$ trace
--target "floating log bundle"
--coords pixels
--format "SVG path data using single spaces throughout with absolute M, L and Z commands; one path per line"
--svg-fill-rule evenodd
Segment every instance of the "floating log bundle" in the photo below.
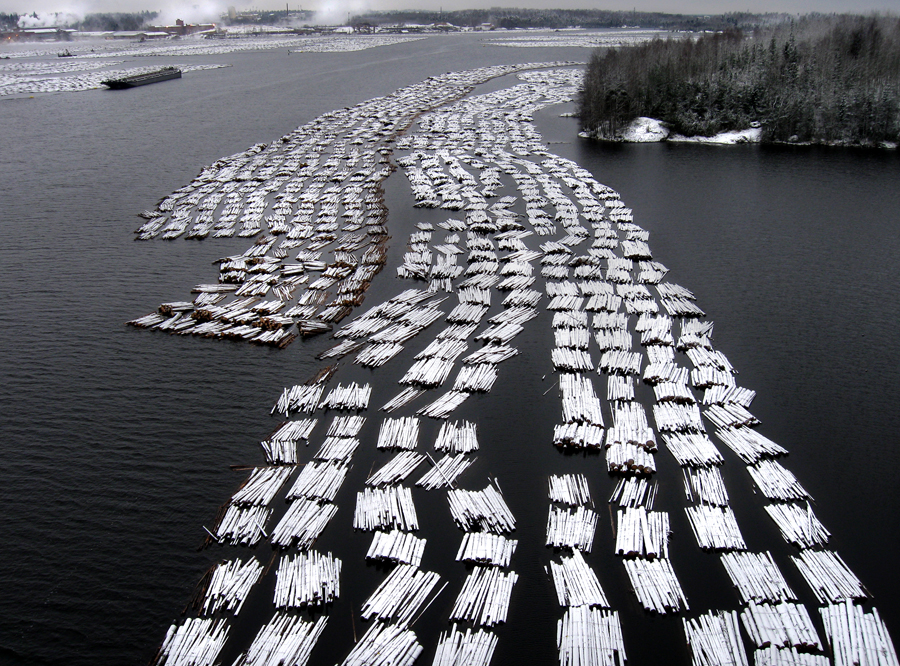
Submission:
M 464 632 L 460 631 L 457 624 L 453 624 L 451 630 L 441 632 L 432 666 L 489 666 L 492 656 L 497 644 L 498 639 L 496 635 L 484 630 L 467 628 Z
M 402 344 L 393 342 L 383 342 L 370 344 L 361 350 L 354 360 L 354 363 L 367 367 L 372 368 L 380 367 L 400 353 L 404 348 Z
M 737 619 L 737 612 L 719 611 L 702 615 L 695 619 L 683 619 L 685 636 L 692 653 L 692 665 L 697 666 L 748 666 L 747 656 L 744 650 Z
M 327 460 L 320 462 L 311 462 L 304 466 L 287 495 L 287 500 L 301 499 L 333 501 L 345 479 L 350 467 L 339 460 L 333 461 Z
M 291 411 L 298 412 L 311 412 L 315 410 L 320 400 L 323 389 L 323 384 L 313 384 L 311 385 L 296 385 L 290 388 L 285 388 L 281 396 L 272 410 L 272 414 L 277 411 L 287 417 Z
M 571 506 L 575 506 L 593 504 L 591 498 L 589 488 L 587 482 L 587 478 L 582 474 L 567 474 L 565 475 L 550 475 L 549 480 L 549 500 L 559 502 Z
M 263 666 L 271 664 L 290 664 L 298 666 L 305 666 L 308 662 L 312 651 L 325 627 L 327 620 L 324 616 L 313 622 L 298 616 L 276 613 L 275 617 L 261 628 L 245 654 L 235 662 L 235 666 Z
M 287 547 L 295 543 L 300 550 L 306 550 L 311 547 L 337 511 L 337 505 L 306 499 L 297 499 L 292 502 L 287 511 L 272 531 L 272 543 L 282 547 Z
M 592 546 L 598 518 L 598 514 L 582 505 L 569 510 L 551 506 L 549 512 L 546 533 L 546 545 L 556 548 L 567 548 L 590 552 Z
M 410 489 L 402 486 L 392 486 L 385 488 L 366 488 L 357 494 L 357 501 L 353 524 L 354 529 L 369 531 L 381 529 L 399 529 L 405 531 L 418 530 L 418 522 L 415 509 L 412 500 Z
M 653 410 L 657 428 L 660 432 L 693 432 L 700 433 L 705 432 L 699 408 L 696 404 L 680 404 L 668 402 L 654 404 Z
M 694 535 L 700 548 L 704 550 L 745 550 L 746 546 L 735 517 L 729 506 L 717 506 L 702 505 L 685 508 Z
M 354 411 L 364 410 L 368 407 L 369 399 L 371 395 L 371 386 L 368 384 L 362 386 L 353 381 L 350 385 L 346 386 L 338 385 L 323 399 L 319 405 L 319 409 L 334 409 Z
M 848 600 L 841 603 L 827 606 L 820 609 L 825 628 L 825 635 L 831 647 L 835 666 L 897 666 L 898 660 L 896 652 L 883 621 L 875 608 L 869 613 L 865 613 L 863 608 Z
M 263 568 L 255 558 L 250 558 L 245 564 L 238 559 L 220 562 L 212 572 L 202 603 L 202 614 L 210 616 L 220 611 L 225 610 L 238 614 L 251 588 L 260 578 Z
M 633 588 L 639 601 L 645 609 L 663 614 L 670 612 L 677 612 L 688 609 L 687 601 L 677 578 L 668 559 L 647 560 L 639 558 L 626 560 L 624 564 Z
M 715 507 L 725 507 L 729 504 L 727 491 L 719 468 L 715 467 L 689 467 L 683 469 L 685 495 L 689 501 L 697 501 Z
M 704 392 L 703 401 L 703 405 L 713 405 L 736 404 L 746 408 L 748 407 L 755 397 L 755 391 L 740 387 L 734 386 L 725 386 L 715 385 L 710 387 Z
M 556 369 L 575 372 L 592 370 L 594 366 L 589 354 L 583 350 L 564 347 L 562 348 L 558 347 L 551 350 L 551 359 Z
M 827 543 L 830 537 L 830 533 L 813 513 L 808 501 L 805 508 L 797 504 L 772 504 L 764 507 L 766 511 L 778 526 L 785 540 L 802 548 L 807 548 Z
M 353 415 L 351 416 L 335 416 L 326 433 L 326 437 L 357 437 L 367 418 L 359 415 Z
M 645 477 L 628 476 L 619 479 L 609 499 L 610 504 L 617 503 L 622 507 L 635 507 L 642 506 L 648 510 L 652 509 L 658 489 L 658 483 L 651 484 Z
M 669 517 L 666 512 L 649 511 L 644 507 L 638 506 L 621 509 L 617 512 L 617 521 L 615 554 L 627 557 L 668 558 Z
M 627 660 L 618 612 L 584 606 L 569 607 L 557 627 L 557 642 L 560 666 L 624 666 Z
M 506 621 L 512 589 L 519 576 L 515 572 L 504 573 L 497 567 L 476 566 L 465 581 L 451 612 L 450 619 L 471 622 L 476 626 L 492 627 Z
M 476 460 L 463 455 L 447 455 L 435 463 L 429 454 L 428 458 L 432 461 L 433 467 L 421 478 L 416 482 L 416 486 L 422 487 L 428 490 L 433 490 L 445 486 L 453 486 L 456 479 Z
M 401 451 L 383 466 L 377 470 L 367 479 L 366 484 L 370 486 L 382 486 L 393 485 L 401 482 L 415 470 L 421 463 L 425 459 L 425 455 L 412 451 Z
M 770 645 L 770 647 L 758 650 L 754 654 L 755 666 L 831 666 L 832 662 L 825 656 L 812 654 L 804 652 L 799 652 L 794 648 L 778 648 Z
M 725 428 L 745 426 L 752 427 L 759 425 L 760 421 L 754 416 L 742 405 L 734 403 L 725 403 L 708 405 L 704 411 L 705 416 L 718 428 Z
M 798 557 L 791 557 L 813 591 L 820 603 L 835 603 L 849 599 L 863 599 L 870 596 L 858 579 L 836 552 L 830 551 L 803 550 Z
M 672 402 L 686 404 L 693 404 L 695 401 L 693 394 L 686 383 L 667 381 L 661 381 L 652 385 L 657 402 Z M 645 371 L 645 380 L 647 375 Z
M 333 557 L 331 553 L 323 555 L 315 551 L 311 551 L 293 556 L 286 556 L 280 560 L 276 575 L 274 603 L 277 608 L 301 608 L 324 605 L 330 603 L 340 596 L 340 582 L 341 560 Z
M 485 393 L 490 391 L 499 375 L 499 371 L 496 365 L 487 363 L 474 365 L 466 365 L 462 366 L 453 386 L 453 391 L 468 392 L 476 392 Z
M 451 390 L 428 405 L 417 411 L 417 413 L 431 418 L 440 419 L 446 418 L 466 400 L 470 394 L 466 392 Z
M 821 646 L 817 633 L 806 607 L 800 604 L 785 602 L 774 604 L 758 604 L 751 601 L 741 613 L 741 621 L 754 646 L 761 649 L 771 646 L 782 648 L 789 647 L 820 650 Z
M 642 361 L 641 353 L 617 350 L 611 350 L 603 353 L 599 365 L 599 370 L 606 374 L 639 375 Z
M 699 467 L 724 464 L 724 460 L 721 454 L 705 433 L 693 433 L 672 432 L 661 435 L 669 451 L 682 467 Z
M 218 656 L 228 637 L 228 625 L 224 619 L 216 620 L 209 618 L 187 618 L 182 625 L 172 625 L 169 629 L 158 653 L 152 663 L 156 666 L 213 666 L 217 661 Z
M 308 440 L 313 429 L 317 423 L 317 419 L 305 419 L 297 421 L 288 421 L 284 423 L 270 435 L 269 440 L 275 442 L 296 442 L 302 439 Z
M 606 448 L 606 456 L 607 468 L 609 472 L 631 473 L 648 475 L 656 472 L 656 466 L 653 454 L 642 446 L 630 443 L 614 443 Z
M 722 554 L 721 560 L 729 576 L 737 589 L 743 603 L 748 603 L 752 601 L 759 603 L 777 603 L 783 601 L 797 601 L 796 596 L 788 585 L 773 560 L 770 553 L 733 552 Z
M 560 390 L 562 399 L 563 421 L 568 424 L 575 423 L 585 423 L 601 427 L 604 425 L 600 401 L 596 395 L 591 380 L 581 374 L 561 373 L 559 380 Z
M 481 532 L 465 532 L 456 556 L 457 561 L 471 562 L 504 567 L 508 567 L 519 541 L 508 539 L 504 536 Z
M 366 555 L 367 559 L 392 561 L 419 567 L 426 543 L 426 539 L 421 539 L 408 532 L 403 532 L 396 529 L 389 532 L 377 531 L 373 534 L 373 540 Z
M 440 428 L 434 446 L 435 450 L 453 454 L 462 454 L 478 451 L 477 428 L 475 423 L 464 421 L 444 422 Z
M 554 426 L 553 441 L 554 445 L 562 447 L 585 448 L 592 448 L 597 449 L 603 446 L 606 431 L 602 427 L 586 423 L 573 422 L 575 423 L 567 423 Z
M 236 504 L 268 506 L 292 472 L 291 468 L 279 467 L 259 467 L 253 469 L 249 478 L 231 498 L 231 502 Z
M 341 666 L 412 666 L 423 650 L 422 646 L 418 643 L 416 636 L 411 630 L 403 628 L 397 625 L 380 622 L 375 622 L 359 640 L 343 662 Z
M 355 437 L 327 437 L 322 445 L 313 457 L 317 460 L 338 463 L 348 461 L 360 444 L 360 440 Z M 319 478 L 318 472 L 315 478 Z
M 265 535 L 263 528 L 272 512 L 270 508 L 256 505 L 244 506 L 229 504 L 214 531 L 217 541 L 237 545 L 245 545 L 250 546 L 255 544 Z
M 457 525 L 465 531 L 471 531 L 476 528 L 497 534 L 504 534 L 515 530 L 515 519 L 506 504 L 501 494 L 492 486 L 488 485 L 483 491 L 471 491 L 460 489 L 452 489 L 448 491 L 448 499 L 452 516 Z
M 571 556 L 562 556 L 560 563 L 550 560 L 550 572 L 560 605 L 566 607 L 590 606 L 608 608 L 609 604 L 605 595 L 595 574 L 585 561 L 580 551 L 574 550 Z
M 363 604 L 361 614 L 364 619 L 377 619 L 383 621 L 396 621 L 398 627 L 407 627 L 441 578 L 437 573 L 422 571 L 416 566 L 405 564 L 398 564 Z
M 755 464 L 747 467 L 749 473 L 754 482 L 768 499 L 787 501 L 792 500 L 806 500 L 812 498 L 799 483 L 794 474 L 773 460 L 761 460 Z
M 634 402 L 619 402 L 612 405 L 612 414 L 613 426 L 607 431 L 606 446 L 610 447 L 619 444 L 633 444 L 650 451 L 658 450 L 655 434 L 648 424 L 643 406 Z
M 756 431 L 746 427 L 716 430 L 717 437 L 737 454 L 746 464 L 753 464 L 767 457 L 786 455 L 787 450 L 763 436 Z
M 268 463 L 274 465 L 293 465 L 298 463 L 296 442 L 290 441 L 262 441 L 260 444 L 266 457 Z
M 448 377 L 453 367 L 453 361 L 436 358 L 424 358 L 415 362 L 406 373 L 399 381 L 399 383 L 419 386 L 429 388 L 433 388 L 441 385 Z

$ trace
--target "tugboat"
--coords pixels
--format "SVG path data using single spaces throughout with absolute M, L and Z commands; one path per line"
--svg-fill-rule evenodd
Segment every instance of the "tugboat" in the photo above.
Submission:
M 111 89 L 121 89 L 130 88 L 182 77 L 182 71 L 175 67 L 165 67 L 158 70 L 112 79 L 101 81 L 101 84 L 105 85 Z

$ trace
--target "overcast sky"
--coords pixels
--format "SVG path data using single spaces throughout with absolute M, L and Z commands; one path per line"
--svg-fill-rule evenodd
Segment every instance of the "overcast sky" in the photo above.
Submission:
M 614 0 L 599 2 L 588 0 L 547 0 L 540 2 L 533 0 L 491 0 L 478 2 L 474 0 L 308 0 L 304 2 L 289 0 L 290 7 L 320 11 L 336 16 L 367 10 L 408 9 L 462 9 L 487 6 L 532 7 L 550 6 L 568 9 L 588 8 L 622 10 L 654 11 L 690 14 L 714 14 L 733 11 L 806 13 L 813 12 L 847 12 L 862 13 L 874 11 L 900 14 L 900 0 L 679 0 Z M 169 22 L 179 17 L 189 21 L 212 21 L 232 4 L 238 9 L 284 9 L 285 3 L 278 0 L 259 0 L 254 4 L 246 4 L 238 0 L 189 0 L 182 2 L 166 0 L 0 0 L 0 11 L 5 12 L 48 14 L 52 12 L 62 12 L 81 17 L 84 13 L 151 10 L 160 11 Z

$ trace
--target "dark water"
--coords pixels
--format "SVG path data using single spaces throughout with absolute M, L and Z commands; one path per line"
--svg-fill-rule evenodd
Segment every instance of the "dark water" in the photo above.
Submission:
M 262 462 L 257 443 L 276 423 L 267 415 L 281 388 L 304 380 L 319 365 L 311 357 L 330 343 L 324 338 L 277 351 L 242 344 L 153 334 L 122 326 L 163 301 L 185 299 L 190 285 L 216 279 L 212 260 L 246 246 L 246 241 L 133 242 L 134 215 L 192 178 L 204 164 L 280 136 L 324 112 L 375 97 L 441 72 L 498 63 L 587 58 L 586 50 L 484 48 L 475 36 L 452 36 L 356 53 L 299 55 L 283 51 L 191 58 L 192 62 L 229 63 L 234 67 L 185 75 L 184 80 L 120 93 L 101 91 L 0 100 L 0 120 L 7 133 L 0 170 L 0 266 L 6 303 L 0 312 L 2 501 L 4 536 L 0 557 L 0 661 L 18 664 L 137 664 L 147 662 L 208 564 L 233 551 L 197 551 L 206 524 L 245 476 L 229 471 L 229 464 Z M 716 326 L 715 342 L 740 372 L 739 383 L 759 392 L 751 410 L 763 421 L 762 432 L 792 451 L 787 464 L 817 500 L 816 514 L 833 533 L 833 545 L 869 588 L 894 637 L 900 635 L 900 583 L 892 568 L 900 491 L 895 490 L 898 372 L 898 229 L 900 210 L 897 155 L 849 151 L 641 146 L 598 148 L 574 139 L 574 125 L 553 112 L 538 118 L 554 151 L 576 160 L 620 192 L 651 237 L 653 254 L 671 269 L 669 279 L 690 288 Z M 468 400 L 457 417 L 478 416 L 483 452 L 467 476 L 497 475 L 519 524 L 515 568 L 521 576 L 493 664 L 555 662 L 554 621 L 560 614 L 549 582 L 539 570 L 550 558 L 540 545 L 546 517 L 545 480 L 548 472 L 593 470 L 597 498 L 612 489 L 599 457 L 562 456 L 549 445 L 560 402 L 536 378 L 550 371 L 546 320 L 538 318 L 516 342 L 524 353 L 503 365 L 494 391 Z M 317 663 L 334 663 L 345 655 L 351 613 L 383 577 L 383 570 L 359 565 L 370 540 L 349 529 L 354 494 L 369 471 L 371 457 L 360 457 L 337 501 L 340 511 L 321 539 L 321 549 L 340 547 L 347 566 L 342 597 L 316 653 Z M 687 662 L 686 652 L 663 652 L 682 639 L 679 619 L 647 617 L 638 609 L 613 549 L 608 520 L 601 520 L 592 561 L 610 598 L 626 615 L 624 633 L 631 663 Z M 681 510 L 673 508 L 673 560 L 693 608 L 735 607 L 736 600 L 715 557 L 696 550 Z M 416 495 L 419 516 L 441 516 L 422 528 L 430 543 L 422 566 L 455 579 L 448 594 L 456 594 L 463 566 L 446 560 L 459 541 L 440 495 Z M 750 498 L 734 507 L 750 548 L 772 548 L 780 564 L 790 554 L 733 462 L 725 480 Z M 661 498 L 675 508 L 682 491 L 672 457 L 659 455 Z M 430 642 L 446 620 L 447 609 L 433 609 L 415 629 Z M 401 289 L 388 267 L 367 297 L 372 304 Z M 390 218 L 397 252 L 415 220 L 409 214 Z M 409 204 L 406 185 L 393 178 L 386 194 L 395 211 Z M 242 613 L 265 617 L 267 590 L 257 589 Z M 385 367 L 383 396 L 392 395 L 403 360 Z M 368 374 L 355 366 L 343 380 Z

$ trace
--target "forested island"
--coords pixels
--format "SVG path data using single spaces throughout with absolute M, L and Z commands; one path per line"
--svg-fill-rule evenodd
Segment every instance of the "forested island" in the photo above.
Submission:
M 684 38 L 659 39 L 631 48 L 595 52 L 590 59 L 578 110 L 584 131 L 595 138 L 620 140 L 624 129 L 638 117 L 660 119 L 672 132 L 688 137 L 707 136 L 759 126 L 762 142 L 809 143 L 848 145 L 896 145 L 900 136 L 900 18 L 884 16 L 810 15 L 748 32 L 730 29 L 692 39 Z

